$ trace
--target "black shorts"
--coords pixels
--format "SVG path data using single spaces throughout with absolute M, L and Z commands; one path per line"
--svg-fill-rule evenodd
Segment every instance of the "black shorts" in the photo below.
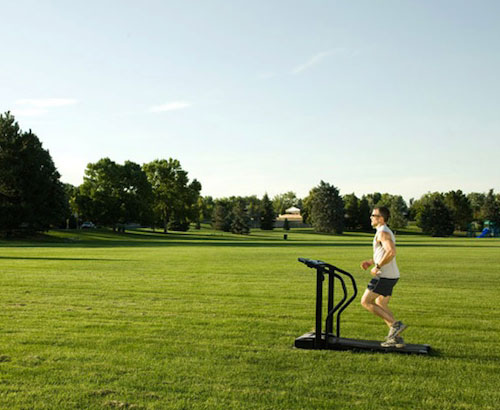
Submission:
M 385 296 L 392 296 L 392 291 L 394 287 L 399 279 L 391 279 L 375 277 L 368 283 L 367 289 L 375 293 Z

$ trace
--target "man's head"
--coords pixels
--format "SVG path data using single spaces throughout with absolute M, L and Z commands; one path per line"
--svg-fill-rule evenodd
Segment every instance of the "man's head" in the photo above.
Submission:
M 374 208 L 371 214 L 371 224 L 374 228 L 387 223 L 390 217 L 390 212 L 388 208 L 383 206 L 382 207 L 378 207 Z

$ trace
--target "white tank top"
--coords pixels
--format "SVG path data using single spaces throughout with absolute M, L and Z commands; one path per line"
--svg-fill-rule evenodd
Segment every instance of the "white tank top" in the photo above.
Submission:
M 385 251 L 382 245 L 378 240 L 379 233 L 384 232 L 389 233 L 393 242 L 396 243 L 395 237 L 393 233 L 386 224 L 378 227 L 375 236 L 373 240 L 373 260 L 376 264 L 380 262 L 384 257 Z M 390 262 L 380 267 L 381 272 L 378 276 L 382 278 L 392 279 L 396 279 L 400 277 L 400 273 L 396 261 L 395 256 Z

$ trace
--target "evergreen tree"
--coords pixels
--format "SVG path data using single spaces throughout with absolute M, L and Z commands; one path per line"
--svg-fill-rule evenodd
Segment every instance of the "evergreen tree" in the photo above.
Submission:
M 467 195 L 467 199 L 469 200 L 472 210 L 473 216 L 473 220 L 477 221 L 482 223 L 484 219 L 483 212 L 483 205 L 485 201 L 486 197 L 487 196 L 483 193 L 472 192 Z
M 231 203 L 228 199 L 224 198 L 222 199 L 217 199 L 215 202 L 214 211 L 212 219 L 212 224 L 213 222 L 214 229 L 223 231 L 228 232 L 231 230 Z
M 371 209 L 368 201 L 366 197 L 364 195 L 359 202 L 359 222 L 360 226 L 363 231 L 369 231 L 373 229 L 371 225 L 370 215 L 371 213 Z
M 240 199 L 235 201 L 233 206 L 232 213 L 231 232 L 237 234 L 248 234 L 250 231 L 249 222 L 249 218 L 245 204 L 244 200 Z
M 321 181 L 319 185 L 311 190 L 308 198 L 309 210 L 309 219 L 316 231 L 321 232 L 342 234 L 344 226 L 344 204 L 337 188 L 323 181 Z
M 416 206 L 416 202 L 414 198 L 410 198 L 409 202 L 408 215 L 408 220 L 411 221 L 415 221 L 416 219 L 417 210 L 415 204 Z
M 241 198 L 244 201 L 251 227 L 260 227 L 261 221 L 262 206 L 261 201 L 256 195 L 254 195 Z
M 490 189 L 488 193 L 485 197 L 484 203 L 482 207 L 482 212 L 484 219 L 493 222 L 498 226 L 500 226 L 500 205 L 494 193 L 493 189 Z
M 203 196 L 205 197 L 201 197 L 200 196 L 202 205 L 201 206 L 201 220 L 204 222 L 211 222 L 212 220 L 215 204 L 214 199 L 210 196 Z
M 345 210 L 345 227 L 348 229 L 356 229 L 360 225 L 359 220 L 360 219 L 359 200 L 353 192 L 352 194 L 348 194 L 343 197 L 344 204 Z
M 287 218 L 285 218 L 283 226 L 283 230 L 288 231 L 290 230 L 290 224 Z
M 408 208 L 402 196 L 397 195 L 393 197 L 389 209 L 391 216 L 388 224 L 391 229 L 395 230 L 403 228 L 408 225 L 408 220 L 406 215 L 408 214 Z
M 263 197 L 261 203 L 261 222 L 260 226 L 262 230 L 273 230 L 275 221 L 275 214 L 273 204 L 266 193 Z
M 454 224 L 451 211 L 446 205 L 442 194 L 437 192 L 432 194 L 428 194 L 422 197 L 419 201 L 416 220 L 418 225 L 424 233 L 434 236 L 449 236 L 453 234 L 454 230 Z
M 0 230 L 9 234 L 20 229 L 28 231 L 41 231 L 46 230 L 51 226 L 61 226 L 68 216 L 69 208 L 64 186 L 60 181 L 60 176 L 48 151 L 42 148 L 42 144 L 36 135 L 30 131 L 22 132 L 14 117 L 8 112 L 0 116 Z
M 473 211 L 469 200 L 465 194 L 460 190 L 447 192 L 444 198 L 447 206 L 451 211 L 456 231 L 457 230 L 466 231 L 473 218 Z

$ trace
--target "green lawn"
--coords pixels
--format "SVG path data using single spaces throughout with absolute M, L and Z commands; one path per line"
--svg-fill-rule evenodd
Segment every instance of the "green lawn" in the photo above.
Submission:
M 316 235 L 307 230 L 292 231 L 284 242 L 282 230 L 268 233 L 255 230 L 250 236 L 237 236 L 204 230 L 164 235 L 147 232 L 116 234 L 107 231 L 53 232 L 47 237 L 33 242 L 0 242 L 0 409 L 90 409 L 113 408 L 162 409 L 286 409 L 385 408 L 444 409 L 495 408 L 499 407 L 498 378 L 500 371 L 500 310 L 498 303 L 500 284 L 500 240 L 467 238 L 434 239 L 411 232 L 398 235 L 398 263 L 403 275 L 391 303 L 396 316 L 411 325 L 405 333 L 406 342 L 431 344 L 436 353 L 428 356 L 358 352 L 308 351 L 293 348 L 294 339 L 314 327 L 315 272 L 296 261 L 298 256 L 323 259 L 355 274 L 362 292 L 370 276 L 358 267 L 360 260 L 371 257 L 371 234 L 347 233 L 341 236 Z M 387 331 L 383 322 L 362 309 L 358 300 L 345 311 L 342 332 L 345 337 L 382 339 Z

